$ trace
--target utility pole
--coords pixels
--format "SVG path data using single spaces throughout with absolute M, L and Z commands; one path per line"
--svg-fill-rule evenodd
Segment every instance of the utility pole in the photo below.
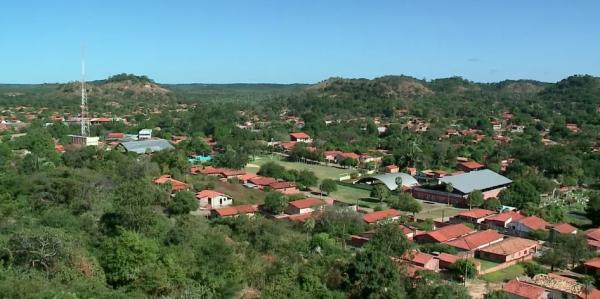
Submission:
M 85 66 L 84 53 L 84 49 L 82 46 L 81 53 L 81 78 L 80 82 L 81 84 L 81 111 L 80 116 L 81 132 L 81 136 L 86 137 L 89 135 L 89 130 L 87 110 L 87 94 L 85 84 Z

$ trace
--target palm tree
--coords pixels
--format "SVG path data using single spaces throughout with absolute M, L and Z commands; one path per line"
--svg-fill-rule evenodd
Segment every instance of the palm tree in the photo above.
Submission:
M 396 182 L 397 187 L 396 191 L 401 192 L 403 192 L 403 181 L 401 176 L 397 176 L 395 179 L 395 184 Z
M 450 183 L 446 183 L 445 188 L 446 192 L 448 193 L 447 198 L 447 204 L 449 207 L 450 203 L 450 194 L 454 191 L 453 184 L 449 182 Z

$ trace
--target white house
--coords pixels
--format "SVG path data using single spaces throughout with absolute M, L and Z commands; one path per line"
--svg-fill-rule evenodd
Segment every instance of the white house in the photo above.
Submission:
M 227 195 L 213 190 L 204 190 L 196 193 L 196 197 L 199 201 L 199 204 L 201 208 L 213 209 L 218 208 L 229 206 L 233 204 L 233 199 Z

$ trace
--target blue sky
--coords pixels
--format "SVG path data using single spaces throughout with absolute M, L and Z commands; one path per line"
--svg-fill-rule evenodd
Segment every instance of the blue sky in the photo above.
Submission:
M 69 0 L 3 1 L 0 8 L 0 83 L 32 83 L 72 81 L 79 78 L 80 47 L 84 44 L 88 79 L 100 79 L 122 72 L 146 75 L 162 83 L 232 83 L 237 82 L 312 83 L 334 76 L 357 78 L 370 78 L 391 74 L 403 74 L 427 79 L 457 76 L 483 82 L 528 78 L 546 81 L 556 81 L 572 74 L 600 75 L 600 1 L 510 0 L 486 1 L 478 0 L 400 1 L 307 0 L 205 1 L 180 0 L 167 1 L 139 0 L 70 1 Z

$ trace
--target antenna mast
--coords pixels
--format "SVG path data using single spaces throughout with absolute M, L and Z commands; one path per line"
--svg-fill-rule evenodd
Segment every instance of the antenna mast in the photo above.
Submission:
M 81 136 L 87 137 L 89 134 L 89 124 L 87 106 L 87 96 L 85 84 L 85 70 L 84 51 L 82 47 L 81 58 L 81 113 L 80 117 L 81 129 Z

